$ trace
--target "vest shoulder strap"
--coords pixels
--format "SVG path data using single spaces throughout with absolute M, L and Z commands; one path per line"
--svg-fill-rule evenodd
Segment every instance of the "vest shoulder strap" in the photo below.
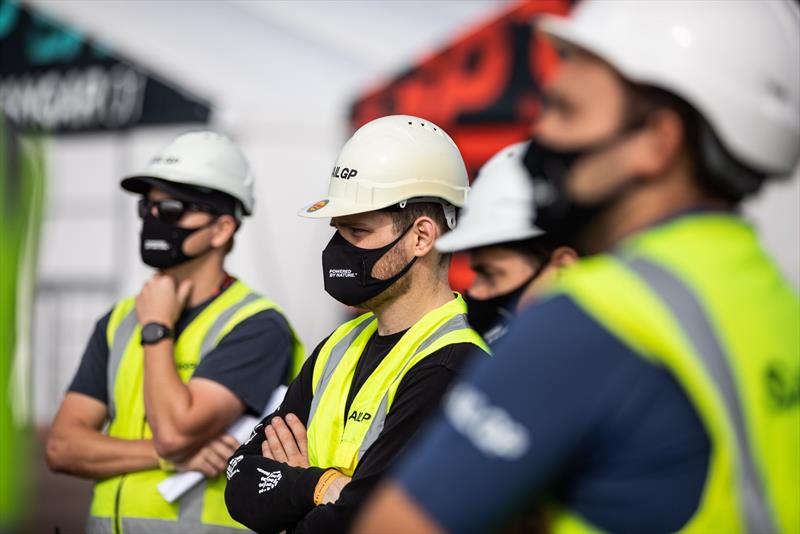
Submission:
M 135 297 L 131 296 L 117 302 L 114 306 L 112 310 L 106 330 L 106 335 L 107 345 L 109 348 L 113 346 L 114 340 L 118 329 L 120 325 L 130 312 L 134 310 L 135 304 Z
M 327 368 L 334 369 L 335 365 L 327 366 L 328 361 L 333 355 L 333 361 L 330 363 L 338 363 L 355 339 L 367 329 L 374 331 L 377 327 L 377 323 L 374 314 L 370 313 L 366 313 L 339 326 L 328 338 L 320 349 L 315 362 L 312 380 L 312 388 L 315 394 L 323 375 L 323 371 Z

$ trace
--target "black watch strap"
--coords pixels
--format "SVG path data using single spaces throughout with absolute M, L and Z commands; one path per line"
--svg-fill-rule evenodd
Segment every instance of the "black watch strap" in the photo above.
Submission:
M 151 322 L 143 325 L 141 332 L 141 345 L 149 345 L 157 343 L 166 338 L 173 338 L 174 336 L 173 330 L 165 324 L 155 322 Z

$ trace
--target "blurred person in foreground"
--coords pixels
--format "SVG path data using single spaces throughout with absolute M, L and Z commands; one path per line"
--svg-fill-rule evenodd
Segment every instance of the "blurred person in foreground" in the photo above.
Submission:
M 570 247 L 562 246 L 534 224 L 535 215 L 533 186 L 522 163 L 522 158 L 528 148 L 529 142 L 521 142 L 503 148 L 483 165 L 472 185 L 467 203 L 459 217 L 457 227 L 436 241 L 436 248 L 443 253 L 465 251 L 476 277 L 464 297 L 468 308 L 468 322 L 491 345 L 497 342 L 507 331 L 516 313 L 559 277 L 559 271 L 577 261 L 577 252 Z
M 800 300 L 737 211 L 741 201 L 757 192 L 768 176 L 789 176 L 800 157 L 800 39 L 798 7 L 794 2 L 581 2 L 567 19 L 547 17 L 541 27 L 563 51 L 560 71 L 546 90 L 546 102 L 526 164 L 536 186 L 537 221 L 545 230 L 568 229 L 579 249 L 594 254 L 566 271 L 555 293 L 546 302 L 530 307 L 496 348 L 494 359 L 476 365 L 445 402 L 443 414 L 366 509 L 357 532 L 471 532 L 497 529 L 533 508 L 542 510 L 543 528 L 558 532 L 800 532 L 800 328 Z
M 158 152 L 143 171 L 122 180 L 123 189 L 142 195 L 138 207 L 142 221 L 140 251 L 143 262 L 157 270 L 135 297 L 123 299 L 99 320 L 52 427 L 47 446 L 47 461 L 53 470 L 96 480 L 87 531 L 100 533 L 151 532 L 165 533 L 240 532 L 245 528 L 230 517 L 224 503 L 226 459 L 240 444 L 224 430 L 244 413 L 260 416 L 273 390 L 291 378 L 302 363 L 302 348 L 279 308 L 225 271 L 224 263 L 243 218 L 253 212 L 253 177 L 243 153 L 229 139 L 211 131 L 184 133 Z M 156 486 L 176 471 L 200 471 L 207 478 L 172 504 L 162 497 Z
M 456 206 L 462 206 L 469 190 L 466 170 L 458 147 L 440 127 L 417 117 L 397 115 L 378 118 L 357 130 L 342 149 L 329 181 L 329 197 L 299 212 L 303 217 L 328 218 L 335 232 L 322 254 L 324 289 L 342 304 L 370 311 L 342 325 L 318 345 L 288 389 L 282 406 L 257 426 L 251 439 L 237 451 L 229 463 L 226 502 L 233 517 L 259 532 L 345 532 L 366 497 L 434 409 L 466 361 L 488 349 L 478 334 L 467 325 L 465 301 L 447 284 L 450 255 L 437 252 L 433 242 L 455 225 Z
M 0 108 L 0 533 L 17 532 L 25 522 L 30 512 L 29 505 L 31 478 L 19 473 L 29 473 L 33 439 L 30 426 L 30 321 L 32 315 L 33 289 L 44 198 L 45 181 L 41 144 L 32 138 L 23 139 L 16 126 Z

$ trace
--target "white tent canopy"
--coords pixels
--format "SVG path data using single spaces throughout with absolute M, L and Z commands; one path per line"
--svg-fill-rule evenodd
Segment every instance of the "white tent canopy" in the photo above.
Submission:
M 256 174 L 256 210 L 240 231 L 229 264 L 231 272 L 282 305 L 310 352 L 341 320 L 345 310 L 323 292 L 320 253 L 331 233 L 326 223 L 301 219 L 295 215 L 302 206 L 324 197 L 336 154 L 347 135 L 347 107 L 359 93 L 503 7 L 504 3 L 488 1 L 299 2 L 205 0 L 194 2 L 168 0 L 150 1 L 31 0 L 27 4 L 72 27 L 147 70 L 149 74 L 212 103 L 211 126 L 232 136 L 245 150 Z M 60 395 L 71 379 L 94 323 L 117 298 L 136 292 L 149 274 L 138 258 L 138 228 L 133 197 L 118 189 L 119 177 L 145 163 L 158 148 L 186 127 L 137 128 L 129 133 L 59 136 L 47 142 L 48 210 L 44 227 L 34 339 L 37 420 L 45 423 L 53 415 Z
M 253 217 L 244 223 L 231 258 L 231 271 L 283 306 L 310 352 L 341 320 L 344 310 L 323 292 L 320 253 L 332 232 L 324 222 L 299 219 L 295 213 L 306 204 L 325 197 L 328 175 L 347 133 L 347 106 L 361 93 L 504 8 L 505 1 L 336 1 L 160 0 L 156 1 L 28 0 L 28 4 L 81 31 L 160 78 L 212 102 L 211 126 L 232 136 L 244 149 L 256 173 L 256 209 Z M 108 310 L 114 299 L 137 291 L 149 273 L 138 258 L 138 228 L 133 197 L 120 192 L 119 177 L 145 163 L 156 150 L 185 127 L 138 128 L 129 133 L 58 136 L 47 143 L 49 189 L 39 281 L 39 297 L 35 334 L 37 414 L 40 422 L 49 420 L 79 360 L 94 321 Z M 759 225 L 766 243 L 796 285 L 800 286 L 800 182 L 796 172 L 793 181 L 771 187 L 747 208 Z

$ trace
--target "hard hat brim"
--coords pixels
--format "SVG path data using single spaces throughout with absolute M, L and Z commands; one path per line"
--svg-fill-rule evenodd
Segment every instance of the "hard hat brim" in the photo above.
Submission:
M 324 199 L 309 205 L 299 211 L 298 215 L 305 218 L 312 218 L 317 219 L 338 217 L 376 211 L 398 203 L 396 202 L 390 202 L 385 205 L 367 206 L 342 199 L 335 199 Z
M 457 227 L 435 241 L 435 248 L 439 251 L 445 253 L 464 251 L 482 247 L 496 245 L 529 239 L 545 234 L 544 230 L 534 227 L 507 230 L 491 228 L 487 228 L 482 231 Z
M 127 191 L 143 195 L 147 195 L 152 187 L 154 187 L 180 200 L 190 201 L 202 203 L 206 197 L 203 191 L 199 188 L 190 187 L 183 184 L 174 184 L 165 179 L 150 176 L 136 175 L 124 178 L 120 183 L 120 186 Z M 213 191 L 209 189 L 208 192 Z
M 136 175 L 124 178 L 120 183 L 121 187 L 127 191 L 145 196 L 149 193 L 150 189 L 154 187 L 179 200 L 207 206 L 222 213 L 234 214 L 236 210 L 235 205 L 238 201 L 228 194 L 221 191 L 178 183 L 174 183 L 164 179 L 151 176 Z

